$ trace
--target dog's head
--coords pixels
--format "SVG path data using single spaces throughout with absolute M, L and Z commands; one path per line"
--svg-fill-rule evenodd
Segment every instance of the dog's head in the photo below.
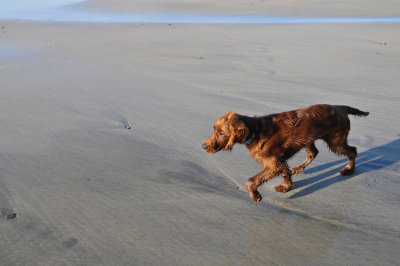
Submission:
M 223 149 L 226 150 L 232 150 L 233 145 L 236 143 L 244 143 L 249 135 L 249 131 L 242 120 L 241 121 L 241 116 L 233 112 L 229 111 L 224 115 L 220 117 L 214 125 L 214 131 L 212 135 L 203 143 L 202 147 L 209 153 L 215 153 Z

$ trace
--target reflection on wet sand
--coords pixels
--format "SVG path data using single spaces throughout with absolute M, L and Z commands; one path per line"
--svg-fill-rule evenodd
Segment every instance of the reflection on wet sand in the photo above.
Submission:
M 264 263 L 265 264 L 271 264 L 290 265 L 294 264 L 299 265 L 308 263 L 328 250 L 339 233 L 344 228 L 342 226 L 331 224 L 314 219 L 307 219 L 306 217 L 292 214 L 288 211 L 283 210 L 277 214 L 272 221 L 262 221 L 257 218 L 254 219 L 249 229 L 248 237 L 249 247 L 249 254 L 245 265 Z

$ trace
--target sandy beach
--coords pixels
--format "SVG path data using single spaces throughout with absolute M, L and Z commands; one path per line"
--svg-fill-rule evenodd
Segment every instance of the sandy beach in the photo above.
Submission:
M 0 265 L 397 265 L 399 260 L 400 232 L 400 128 L 399 101 L 400 24 L 316 24 L 260 25 L 144 23 L 91 23 L 9 20 L 0 19 L 0 170 Z M 245 188 L 246 180 L 261 170 L 242 145 L 236 145 L 232 151 L 209 155 L 202 150 L 201 144 L 212 132 L 212 126 L 217 118 L 228 110 L 251 116 L 268 114 L 301 108 L 316 103 L 349 105 L 371 113 L 365 118 L 351 117 L 352 127 L 348 142 L 358 148 L 356 171 L 352 176 L 342 177 L 338 173 L 347 160 L 330 153 L 323 142 L 316 143 L 320 153 L 305 172 L 294 177 L 294 189 L 285 194 L 275 193 L 274 186 L 282 182 L 281 176 L 262 186 L 263 201 L 259 205 L 252 202 Z M 126 0 L 114 1 L 95 0 L 73 5 L 73 9 L 132 12 L 197 12 L 225 14 L 252 14 L 326 16 L 400 16 L 400 8 L 396 1 L 307 1 L 220 1 L 216 4 L 210 1 L 135 1 L 135 5 Z M 305 152 L 301 152 L 289 162 L 292 167 L 304 160 Z

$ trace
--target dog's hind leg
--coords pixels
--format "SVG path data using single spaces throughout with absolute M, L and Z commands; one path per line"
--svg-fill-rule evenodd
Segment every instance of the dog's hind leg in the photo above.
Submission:
M 347 164 L 340 172 L 341 175 L 345 176 L 353 174 L 353 173 L 355 169 L 355 159 L 357 155 L 357 148 L 353 146 L 348 145 L 347 142 L 342 145 L 333 147 L 329 147 L 336 153 L 339 154 L 348 155 L 346 156 L 350 159 L 349 160 Z
M 304 172 L 304 169 L 314 160 L 318 153 L 318 150 L 315 145 L 313 141 L 311 144 L 305 147 L 305 149 L 307 153 L 307 157 L 305 161 L 299 165 L 291 169 L 292 175 L 293 175 Z
M 340 172 L 340 174 L 344 176 L 353 174 L 353 173 L 355 169 L 355 161 L 357 154 L 357 148 L 353 146 L 348 145 L 347 140 L 348 131 L 345 131 L 345 132 L 338 134 L 333 137 L 325 139 L 330 149 L 335 153 L 339 155 L 345 155 L 347 156 L 349 160 L 347 164 Z

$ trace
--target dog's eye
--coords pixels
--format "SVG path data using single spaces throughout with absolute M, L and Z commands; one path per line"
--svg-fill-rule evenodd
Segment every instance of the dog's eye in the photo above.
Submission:
M 224 137 L 226 135 L 223 133 L 219 133 L 220 138 L 221 137 Z

